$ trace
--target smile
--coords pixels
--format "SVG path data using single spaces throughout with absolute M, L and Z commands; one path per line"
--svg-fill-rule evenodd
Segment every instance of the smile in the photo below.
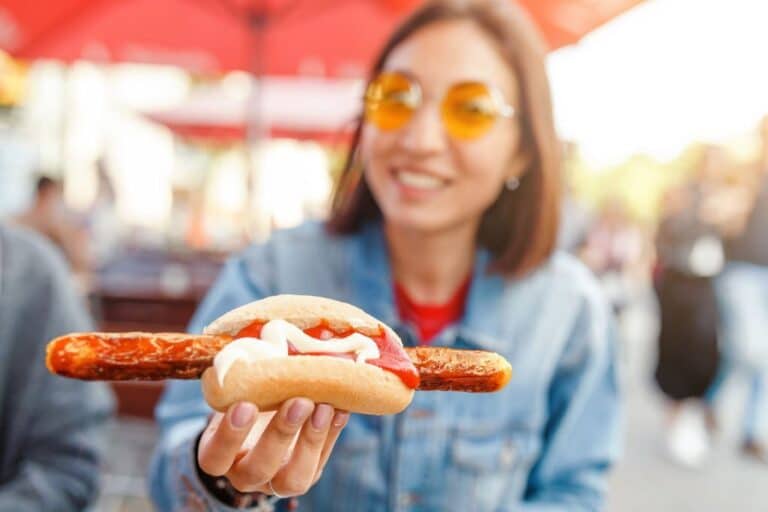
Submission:
M 394 178 L 400 183 L 408 187 L 424 190 L 437 190 L 448 184 L 447 180 L 428 174 L 421 172 L 416 172 L 400 170 L 394 170 Z

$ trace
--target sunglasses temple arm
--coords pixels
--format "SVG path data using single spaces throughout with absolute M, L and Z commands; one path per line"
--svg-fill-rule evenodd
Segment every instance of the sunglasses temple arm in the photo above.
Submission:
M 509 118 L 513 117 L 515 114 L 515 108 L 510 105 L 506 104 L 501 106 L 500 114 L 502 117 Z

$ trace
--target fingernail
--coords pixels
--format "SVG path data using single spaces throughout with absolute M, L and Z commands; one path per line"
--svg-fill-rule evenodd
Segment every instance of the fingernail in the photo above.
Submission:
M 316 407 L 312 419 L 312 426 L 317 430 L 322 430 L 326 428 L 331 420 L 333 413 L 333 409 L 330 405 L 326 404 L 321 404 Z
M 290 406 L 286 416 L 286 420 L 289 424 L 296 425 L 303 423 L 312 411 L 314 405 L 310 401 L 303 399 L 296 399 Z
M 239 429 L 248 425 L 252 420 L 256 410 L 255 405 L 247 402 L 241 402 L 236 405 L 231 414 L 230 421 L 232 427 Z
M 335 414 L 332 425 L 335 427 L 343 427 L 347 422 L 349 418 L 349 413 L 345 411 L 340 411 Z

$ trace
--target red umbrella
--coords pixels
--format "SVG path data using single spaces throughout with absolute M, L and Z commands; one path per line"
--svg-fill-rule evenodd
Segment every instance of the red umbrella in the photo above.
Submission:
M 371 58 L 398 20 L 420 0 L 45 0 L 3 0 L 0 10 L 0 48 L 21 59 L 51 58 L 67 61 L 82 59 L 110 62 L 130 61 L 177 65 L 193 71 L 209 73 L 233 70 L 256 70 L 267 75 L 304 74 L 334 76 L 362 76 Z M 553 48 L 572 43 L 601 24 L 634 5 L 641 0 L 520 0 L 529 10 Z
M 405 5 L 414 3 L 377 0 L 351 1 L 322 0 L 72 0 L 4 0 L 0 10 L 0 47 L 21 59 L 49 58 L 67 61 L 82 59 L 110 62 L 126 61 L 177 65 L 196 72 L 213 73 L 235 70 L 253 70 L 256 63 L 264 74 L 321 74 L 333 76 L 360 75 L 364 64 L 402 14 Z M 254 63 L 254 50 L 263 47 L 262 62 Z M 363 19 L 364 31 L 359 29 Z
M 362 77 L 378 49 L 397 22 L 422 0 L 8 0 L 3 0 L 0 10 L 0 48 L 21 59 L 53 58 L 69 62 L 79 59 L 107 62 L 140 62 L 176 65 L 199 73 L 218 73 L 233 70 L 248 70 L 260 75 L 301 75 L 335 77 Z M 642 0 L 519 0 L 532 15 L 553 48 L 578 41 L 582 36 Z M 182 113 L 191 106 L 185 104 L 181 109 L 155 114 L 154 118 L 182 135 L 230 139 L 242 137 L 258 121 L 232 109 L 212 110 L 209 120 Z M 337 116 L 311 127 L 283 123 L 280 113 L 266 120 L 271 134 L 318 138 L 337 131 Z M 266 102 L 254 100 L 253 104 L 264 106 Z
M 321 141 L 331 143 L 345 142 L 349 134 L 344 129 L 359 113 L 362 84 L 356 80 L 329 80 L 323 79 L 266 77 L 261 82 L 261 107 L 259 115 L 270 136 Z M 246 98 L 231 95 L 219 89 L 212 89 L 193 93 L 182 103 L 172 108 L 143 113 L 146 117 L 169 128 L 175 133 L 185 138 L 224 141 L 241 141 L 246 138 L 249 118 Z

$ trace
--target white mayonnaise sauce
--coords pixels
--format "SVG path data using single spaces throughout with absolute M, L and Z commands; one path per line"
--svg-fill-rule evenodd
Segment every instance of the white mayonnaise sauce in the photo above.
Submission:
M 325 340 L 319 340 L 308 335 L 294 325 L 284 320 L 277 319 L 270 321 L 263 326 L 261 333 L 261 339 L 249 337 L 237 339 L 226 345 L 214 358 L 214 366 L 220 386 L 223 386 L 225 377 L 230 368 L 236 361 L 253 362 L 260 360 L 288 356 L 288 341 L 292 344 L 296 350 L 302 353 L 322 352 L 327 353 L 355 353 L 357 363 L 363 363 L 370 359 L 376 359 L 380 357 L 380 352 L 378 347 L 372 339 L 360 333 L 354 333 L 343 338 L 332 338 Z

